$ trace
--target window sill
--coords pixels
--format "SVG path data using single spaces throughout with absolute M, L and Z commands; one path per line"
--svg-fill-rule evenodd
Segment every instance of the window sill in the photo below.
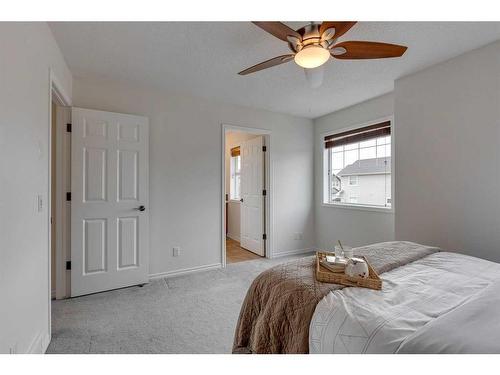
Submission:
M 394 214 L 394 208 L 390 208 L 378 207 L 360 205 L 356 205 L 337 203 L 324 203 L 323 201 L 322 206 L 325 207 L 329 207 L 343 209 L 348 209 L 361 211 L 365 211 L 378 212 L 388 214 Z

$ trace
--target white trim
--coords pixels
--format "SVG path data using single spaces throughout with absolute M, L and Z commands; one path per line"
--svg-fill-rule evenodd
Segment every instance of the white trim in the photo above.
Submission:
M 194 267 L 177 270 L 162 272 L 148 275 L 150 280 L 161 278 L 167 278 L 179 276 L 193 273 L 211 270 L 223 268 L 221 263 L 216 264 L 212 264 Z
M 44 354 L 46 351 L 50 342 L 50 335 L 47 333 L 43 332 L 39 332 L 35 337 L 28 348 L 28 349 L 26 353 L 29 354 Z
M 394 214 L 394 210 L 392 207 L 390 208 L 379 207 L 363 205 L 359 204 L 339 203 L 322 203 L 321 205 L 324 207 L 338 208 L 343 209 L 348 209 L 366 211 L 379 212 L 389 214 Z
M 286 256 L 302 254 L 315 252 L 317 250 L 314 248 L 304 248 L 306 249 L 289 250 L 291 251 L 280 252 L 273 255 L 273 258 L 285 257 Z
M 265 188 L 268 193 L 265 202 L 265 228 L 267 236 L 265 251 L 265 258 L 272 258 L 274 253 L 275 245 L 274 235 L 275 231 L 274 182 L 274 177 L 272 137 L 272 131 L 267 129 L 245 127 L 221 123 L 221 169 L 222 173 L 221 182 L 221 264 L 224 269 L 226 266 L 226 259 L 225 206 L 226 201 L 225 196 L 225 182 L 226 178 L 225 163 L 225 156 L 226 134 L 228 131 L 232 130 L 254 134 L 263 135 L 266 141 L 265 143 L 267 150 L 265 154 Z
M 369 173 L 353 173 L 343 174 L 340 176 L 338 177 L 343 177 L 360 176 L 379 175 L 381 175 L 391 174 L 391 172 L 371 172 Z M 356 185 L 349 185 L 352 186 L 358 186 Z
M 51 84 L 51 96 L 53 92 L 54 93 L 59 101 L 61 105 L 67 106 L 71 106 L 72 105 L 72 101 L 70 96 L 66 93 L 64 88 L 62 84 L 57 77 L 52 69 L 49 69 L 50 80 Z
M 322 188 L 322 193 L 320 197 L 321 201 L 320 202 L 321 206 L 326 207 L 335 207 L 347 209 L 391 213 L 395 213 L 395 199 L 392 199 L 391 208 L 374 207 L 361 205 L 357 206 L 342 204 L 334 204 L 325 202 L 325 197 L 329 199 L 329 183 L 325 185 L 325 166 L 328 171 L 328 166 L 324 164 L 330 162 L 326 156 L 325 158 L 324 137 L 326 136 L 348 131 L 367 126 L 386 121 L 390 121 L 391 125 L 391 180 L 391 198 L 395 197 L 395 159 L 394 155 L 395 149 L 395 128 L 394 115 L 388 115 L 377 119 L 371 120 L 361 124 L 352 125 L 338 129 L 325 131 L 320 134 L 321 146 L 320 153 L 321 151 L 322 169 L 322 180 L 321 184 Z
M 226 237 L 227 237 L 235 241 L 240 242 L 240 237 L 232 234 L 231 233 L 227 233 Z
M 355 124 L 351 125 L 341 128 L 332 130 L 328 130 L 320 134 L 321 138 L 321 142 L 322 142 L 324 146 L 324 137 L 327 136 L 349 131 L 368 126 L 387 121 L 391 121 L 391 134 L 392 132 L 393 123 L 394 119 L 394 115 L 388 115 L 382 117 L 359 124 Z

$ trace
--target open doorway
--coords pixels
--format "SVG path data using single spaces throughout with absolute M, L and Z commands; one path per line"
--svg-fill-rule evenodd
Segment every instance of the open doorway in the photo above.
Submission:
M 50 249 L 51 269 L 51 298 L 56 299 L 56 219 L 56 184 L 56 138 L 57 99 L 54 94 L 52 94 L 51 101 L 51 114 L 50 135 L 51 141 L 50 160 L 51 164 L 50 169 L 50 187 L 51 185 L 50 194 L 50 238 L 52 239 L 50 243 L 51 247 Z
M 48 199 L 49 233 L 49 259 L 50 299 L 58 299 L 67 297 L 68 282 L 66 261 L 67 257 L 66 253 L 69 249 L 69 231 L 70 209 L 66 194 L 70 185 L 68 168 L 70 163 L 69 156 L 70 139 L 68 126 L 71 122 L 70 98 L 61 90 L 61 86 L 51 70 L 50 75 L 50 89 L 49 96 L 50 100 L 49 117 L 49 184 L 48 189 L 49 195 Z
M 269 178 L 267 165 L 268 161 L 266 154 L 269 141 L 269 134 L 252 129 L 227 128 L 224 134 L 224 219 L 224 235 L 223 239 L 225 252 L 224 256 L 227 264 L 257 259 L 269 256 L 267 228 L 269 220 L 268 211 Z
M 67 262 L 69 249 L 70 227 L 70 203 L 67 194 L 70 190 L 70 146 L 71 142 L 70 133 L 70 109 L 53 90 L 51 98 L 50 154 L 50 225 L 51 291 L 51 299 L 59 299 L 67 297 L 69 279 L 68 275 L 69 269 Z

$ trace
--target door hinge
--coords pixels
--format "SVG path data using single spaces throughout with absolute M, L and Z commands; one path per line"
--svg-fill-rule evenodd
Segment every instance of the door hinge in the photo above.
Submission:
M 265 188 L 262 193 L 263 196 L 266 196 L 267 195 L 267 191 Z
M 66 261 L 66 270 L 71 270 L 71 261 Z
M 72 132 L 72 125 L 71 123 L 67 123 L 67 126 L 66 131 L 70 133 Z
M 66 195 L 66 201 L 71 201 L 71 192 L 67 192 Z
M 266 146 L 262 146 L 262 151 L 265 152 L 267 151 L 267 147 Z
M 265 234 L 263 234 L 263 240 L 267 240 L 267 235 Z

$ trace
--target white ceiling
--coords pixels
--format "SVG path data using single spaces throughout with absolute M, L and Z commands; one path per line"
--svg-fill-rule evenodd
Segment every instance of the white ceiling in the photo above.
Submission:
M 331 59 L 326 65 L 323 85 L 315 90 L 308 86 L 302 69 L 292 62 L 246 76 L 238 76 L 238 72 L 247 67 L 289 51 L 285 43 L 265 32 L 249 22 L 228 22 L 96 23 L 91 22 L 75 23 L 66 22 L 49 24 L 73 74 L 78 77 L 125 81 L 187 94 L 212 98 L 219 101 L 312 118 L 317 117 L 391 91 L 395 79 L 494 41 L 500 39 L 500 23 L 392 22 L 359 22 L 341 39 L 380 41 L 405 45 L 409 47 L 405 55 L 398 59 L 355 61 Z M 304 22 L 286 23 L 294 28 L 304 26 Z

